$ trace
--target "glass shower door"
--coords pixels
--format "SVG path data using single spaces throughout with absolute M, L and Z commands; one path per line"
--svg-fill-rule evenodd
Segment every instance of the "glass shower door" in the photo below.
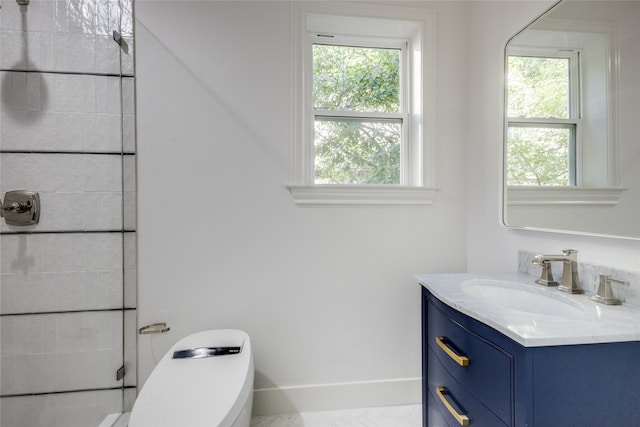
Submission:
M 133 81 L 132 2 L 115 0 L 1 0 L 0 17 L 1 106 L 0 111 L 0 199 L 13 189 L 38 192 L 41 208 L 38 224 L 19 226 L 0 222 L 0 426 L 5 427 L 80 427 L 112 425 L 135 397 L 135 160 Z M 5 212 L 13 208 L 4 203 Z

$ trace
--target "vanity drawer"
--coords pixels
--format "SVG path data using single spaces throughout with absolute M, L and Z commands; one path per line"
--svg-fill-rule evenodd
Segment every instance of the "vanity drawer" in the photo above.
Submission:
M 427 405 L 426 409 L 427 413 L 427 418 L 424 427 L 451 427 L 444 417 L 445 414 L 441 414 L 440 410 L 434 396 L 429 392 L 426 397 L 427 401 Z M 458 424 L 454 420 L 453 423 Z
M 479 427 L 508 427 L 504 422 L 469 391 L 466 384 L 462 384 L 455 380 L 445 368 L 435 357 L 434 350 L 429 348 L 429 357 L 433 358 L 428 367 L 428 385 L 429 395 L 428 399 L 429 405 L 429 427 L 434 427 L 442 425 L 442 419 L 446 420 L 448 426 L 453 427 L 463 425 L 467 425 Z M 461 417 L 468 418 L 467 424 L 463 423 Z M 435 415 L 436 410 L 441 416 Z
M 464 328 L 458 323 L 446 315 L 429 300 L 427 308 L 426 328 L 427 332 L 427 343 L 430 350 L 428 357 L 435 359 L 444 367 L 457 382 L 464 385 L 464 390 L 474 396 L 507 423 L 511 424 L 512 416 L 512 373 L 513 357 L 486 340 Z M 429 372 L 431 372 L 431 360 L 429 360 Z

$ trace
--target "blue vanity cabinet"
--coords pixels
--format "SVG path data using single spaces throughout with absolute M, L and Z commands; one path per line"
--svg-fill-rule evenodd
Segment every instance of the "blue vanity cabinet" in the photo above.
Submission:
M 525 347 L 492 328 L 444 304 L 423 287 L 422 298 L 423 397 L 423 423 L 425 427 L 455 426 L 464 425 L 464 420 L 455 414 L 468 416 L 468 425 L 494 427 L 508 426 L 519 427 L 569 427 L 640 426 L 640 342 L 633 342 L 537 347 Z

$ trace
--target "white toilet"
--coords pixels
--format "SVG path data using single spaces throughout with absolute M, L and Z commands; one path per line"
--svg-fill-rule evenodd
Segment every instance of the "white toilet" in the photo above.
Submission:
M 171 348 L 155 368 L 140 392 L 132 410 L 128 427 L 248 427 L 250 423 L 253 395 L 254 367 L 249 336 L 245 332 L 237 330 L 211 330 L 193 334 L 182 339 Z

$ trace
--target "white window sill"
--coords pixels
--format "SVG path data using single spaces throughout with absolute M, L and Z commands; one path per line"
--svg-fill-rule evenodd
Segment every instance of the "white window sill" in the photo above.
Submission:
M 507 187 L 507 205 L 512 206 L 614 206 L 618 203 L 620 196 L 626 189 L 609 187 L 603 188 L 580 187 L 522 186 L 524 187 L 512 186 Z
M 314 205 L 318 206 L 337 205 L 432 205 L 439 189 L 435 188 L 386 185 L 292 185 L 287 187 L 291 193 L 296 204 L 305 206 Z

